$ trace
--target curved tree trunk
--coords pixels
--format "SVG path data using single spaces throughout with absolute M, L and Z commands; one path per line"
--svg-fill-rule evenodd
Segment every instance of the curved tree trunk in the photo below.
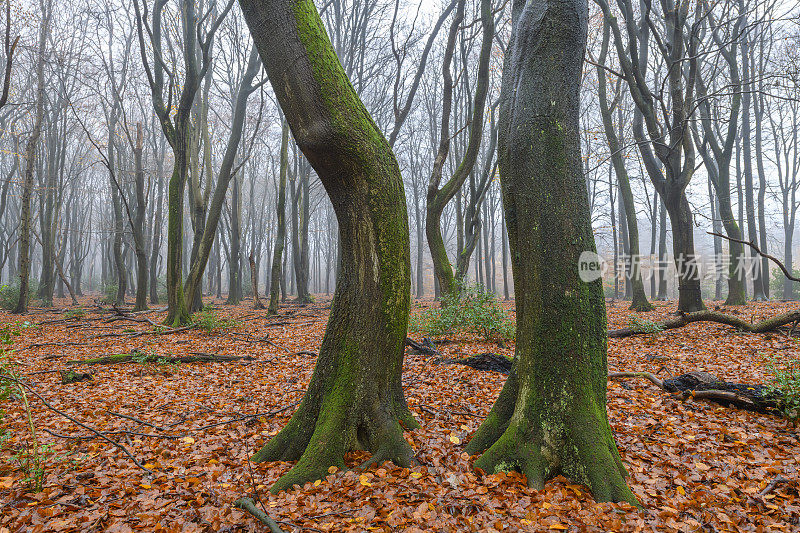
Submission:
M 498 156 L 516 291 L 517 325 L 516 362 L 494 407 L 467 447 L 468 453 L 484 452 L 474 465 L 489 472 L 517 469 L 526 475 L 530 486 L 541 488 L 546 480 L 561 473 L 574 481 L 588 485 L 597 500 L 638 503 L 624 481 L 625 471 L 619 456 L 606 413 L 606 316 L 601 279 L 587 283 L 581 280 L 576 266 L 582 253 L 595 251 L 586 190 L 581 166 L 579 126 L 579 85 L 588 25 L 588 12 L 586 0 L 515 0 L 513 10 L 512 34 L 503 72 Z
M 431 178 L 427 192 L 425 231 L 431 255 L 435 279 L 438 280 L 441 294 L 451 294 L 456 288 L 455 276 L 447 254 L 441 230 L 441 216 L 446 206 L 461 189 L 467 177 L 471 174 L 477 158 L 483 134 L 485 104 L 489 86 L 489 65 L 494 35 L 494 21 L 489 0 L 481 0 L 482 41 L 467 148 L 452 177 L 440 188 L 443 167 L 449 153 L 451 136 L 449 127 L 452 96 L 452 76 L 450 71 L 456 36 L 464 16 L 465 0 L 460 0 L 449 33 L 443 66 L 444 90 L 440 142 L 434 163 Z M 457 217 L 456 229 L 460 236 L 464 225 L 461 217 Z M 457 254 L 463 252 L 460 238 Z M 460 198 L 455 208 L 460 209 Z
M 344 466 L 343 455 L 357 447 L 372 452 L 374 462 L 390 459 L 401 466 L 410 464 L 414 452 L 403 436 L 403 425 L 414 428 L 417 424 L 406 405 L 401 385 L 402 360 L 410 301 L 410 254 L 405 196 L 399 168 L 389 146 L 361 102 L 341 67 L 312 0 L 240 0 L 243 12 L 278 99 L 299 147 L 317 172 L 331 200 L 338 219 L 341 248 L 341 265 L 328 325 L 308 391 L 289 424 L 253 457 L 253 461 L 298 460 L 297 464 L 272 487 L 273 492 L 326 476 L 331 465 Z

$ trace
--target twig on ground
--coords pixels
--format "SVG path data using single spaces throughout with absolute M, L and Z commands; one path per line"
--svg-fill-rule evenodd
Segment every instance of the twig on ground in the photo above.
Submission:
M 240 498 L 234 502 L 234 506 L 247 512 L 269 528 L 272 533 L 285 533 L 280 527 L 276 521 L 258 508 L 253 500 L 249 498 Z
M 79 421 L 73 417 L 58 409 L 53 406 L 29 384 L 19 380 L 5 376 L 0 376 L 0 379 L 14 382 L 24 387 L 41 401 L 46 407 L 83 428 L 88 430 L 119 449 L 129 457 L 133 461 L 136 466 L 150 474 L 154 473 L 142 464 L 136 458 L 127 448 L 111 439 L 99 431 Z

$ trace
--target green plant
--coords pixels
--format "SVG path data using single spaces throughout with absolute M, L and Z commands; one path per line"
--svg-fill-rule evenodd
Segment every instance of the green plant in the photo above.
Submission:
M 168 296 L 166 286 L 166 277 L 162 276 L 157 279 L 156 283 L 157 291 L 157 295 L 160 302 L 167 302 Z
M 773 269 L 770 281 L 770 293 L 774 299 L 783 299 L 784 295 L 784 286 L 786 278 L 782 271 L 779 269 Z M 800 295 L 800 283 L 796 282 L 791 282 L 791 286 L 793 291 L 792 298 L 797 299 Z M 793 277 L 800 278 L 800 269 L 792 269 L 792 273 Z
M 101 299 L 101 303 L 106 304 L 112 304 L 116 302 L 116 300 L 118 289 L 118 285 L 115 283 L 107 283 L 103 285 L 101 290 L 102 294 Z
M 508 314 L 502 307 L 496 296 L 484 290 L 482 286 L 474 285 L 462 285 L 455 292 L 444 297 L 440 308 L 429 308 L 411 317 L 409 329 L 425 335 L 438 336 L 460 332 L 478 335 L 487 340 L 501 341 L 506 340 L 513 340 L 515 333 L 515 326 Z
M 152 351 L 149 353 L 136 349 L 131 352 L 131 360 L 136 363 L 143 364 L 147 362 L 149 358 L 155 357 L 155 351 Z
M 784 416 L 794 421 L 800 420 L 800 358 L 795 357 L 786 359 L 779 361 L 774 358 L 768 360 L 766 364 L 767 370 L 773 375 L 770 383 L 766 385 L 768 393 L 772 393 L 781 398 L 780 406 L 780 410 Z
M 40 446 L 30 404 L 24 384 L 21 382 L 17 364 L 7 356 L 14 351 L 9 347 L 13 342 L 13 337 L 20 335 L 20 330 L 10 325 L 7 325 L 0 330 L 0 401 L 6 402 L 12 400 L 21 401 L 26 420 L 30 431 L 31 439 L 27 442 L 26 447 L 13 455 L 12 459 L 25 474 L 24 481 L 32 491 L 41 492 L 44 479 L 44 467 L 46 462 L 47 448 Z M 4 443 L 7 438 L 4 434 L 0 432 L 0 443 Z M 5 415 L 4 411 L 0 409 L 0 423 Z
M 67 319 L 71 319 L 80 320 L 86 316 L 86 311 L 82 308 L 72 309 L 66 310 L 63 314 Z
M 206 306 L 202 311 L 195 313 L 192 317 L 192 324 L 208 333 L 212 333 L 232 328 L 240 325 L 238 321 L 219 317 L 214 309 Z
M 663 331 L 663 327 L 655 322 L 632 315 L 628 319 L 628 328 L 632 330 L 633 332 L 638 333 L 648 334 L 654 337 L 661 333 Z
M 0 285 L 0 307 L 9 310 L 13 309 L 18 302 L 20 288 L 18 280 L 16 283 Z M 37 301 L 38 283 L 32 280 L 31 280 L 29 285 L 28 296 L 29 303 L 33 303 Z

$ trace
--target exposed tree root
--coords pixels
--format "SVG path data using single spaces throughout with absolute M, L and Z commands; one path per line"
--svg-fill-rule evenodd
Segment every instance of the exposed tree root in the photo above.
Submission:
M 366 401 L 358 405 L 325 405 L 315 408 L 315 395 L 309 392 L 287 425 L 250 459 L 255 462 L 298 460 L 291 470 L 282 476 L 271 488 L 272 494 L 327 476 L 332 465 L 341 470 L 346 469 L 344 454 L 352 450 L 362 449 L 371 452 L 372 456 L 363 466 L 390 460 L 399 466 L 411 466 L 414 460 L 414 451 L 403 435 L 404 426 L 408 428 L 419 427 L 406 407 L 383 409 L 379 405 L 384 402 Z M 329 398 L 324 404 L 336 403 Z
M 516 374 L 512 372 L 491 412 L 467 445 L 466 451 L 472 455 L 483 453 L 473 465 L 489 473 L 515 470 L 524 474 L 530 487 L 541 490 L 547 480 L 561 474 L 573 481 L 588 486 L 597 501 L 625 501 L 638 506 L 638 501 L 625 483 L 626 471 L 622 464 L 606 418 L 604 407 L 595 406 L 589 409 L 541 410 L 532 405 L 527 406 L 532 410 L 526 415 L 517 413 L 519 385 Z
M 795 310 L 754 323 L 748 322 L 737 317 L 714 311 L 706 310 L 683 314 L 675 318 L 667 320 L 657 324 L 661 330 L 666 330 L 679 328 L 695 322 L 713 322 L 733 326 L 739 330 L 751 333 L 763 333 L 773 331 L 783 326 L 800 321 L 800 310 Z M 636 328 L 626 327 L 608 332 L 608 338 L 621 338 L 641 334 L 649 334 L 653 332 Z

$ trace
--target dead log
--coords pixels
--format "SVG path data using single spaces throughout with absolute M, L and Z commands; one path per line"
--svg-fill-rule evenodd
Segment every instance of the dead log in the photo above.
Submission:
M 91 373 L 76 372 L 72 370 L 59 370 L 60 375 L 62 384 L 69 384 L 93 380 L 93 377 Z
M 505 356 L 488 352 L 465 358 L 443 359 L 436 361 L 439 364 L 459 364 L 467 366 L 477 370 L 497 372 L 504 374 L 509 374 L 512 367 L 512 360 Z
M 726 382 L 709 373 L 703 372 L 691 372 L 674 378 L 662 379 L 650 372 L 615 372 L 608 374 L 608 379 L 637 378 L 646 379 L 665 392 L 676 395 L 682 399 L 706 399 L 722 405 L 762 413 L 779 414 L 783 401 L 782 396 L 770 387 L 758 384 L 746 384 Z M 447 359 L 436 361 L 441 364 L 461 364 L 482 371 L 491 371 L 509 375 L 512 367 L 512 360 L 504 356 L 487 352 L 466 358 Z
M 738 330 L 750 333 L 764 333 L 773 331 L 783 326 L 800 321 L 800 310 L 794 310 L 759 322 L 751 323 L 736 317 L 715 311 L 706 310 L 683 314 L 673 319 L 657 323 L 659 330 L 666 330 L 679 328 L 695 322 L 712 322 L 732 326 Z M 628 327 L 608 331 L 608 338 L 621 338 L 641 334 L 651 334 L 652 332 L 633 327 Z
M 196 353 L 189 356 L 166 356 L 154 354 L 146 354 L 137 350 L 133 350 L 130 354 L 121 354 L 82 360 L 75 360 L 67 361 L 66 364 L 71 365 L 111 365 L 131 362 L 144 363 L 154 362 L 155 363 L 178 363 L 211 362 L 254 361 L 254 358 L 250 356 L 238 356 Z
M 783 404 L 783 397 L 772 388 L 758 384 L 747 384 L 726 382 L 707 372 L 692 372 L 672 378 L 662 380 L 650 372 L 616 372 L 608 374 L 608 379 L 635 378 L 641 378 L 646 379 L 666 392 L 677 395 L 684 400 L 689 398 L 710 400 L 721 405 L 763 413 L 777 414 Z

